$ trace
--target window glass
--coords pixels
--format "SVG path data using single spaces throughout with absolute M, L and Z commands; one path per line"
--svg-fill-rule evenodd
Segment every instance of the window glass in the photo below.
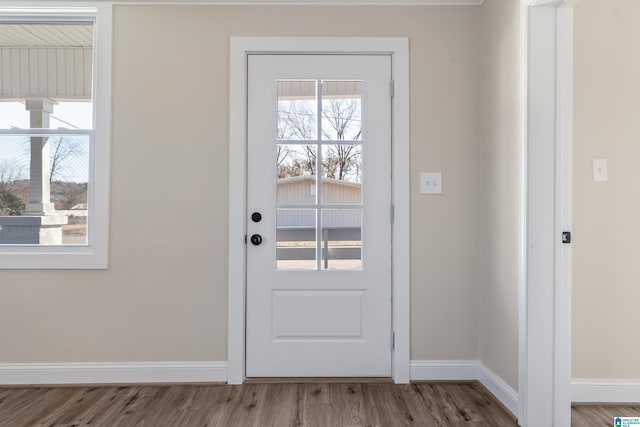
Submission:
M 91 190 L 90 151 L 93 122 L 93 22 L 39 22 L 25 21 L 0 21 L 0 56 L 2 63 L 0 94 L 0 129 L 6 130 L 0 137 L 0 245 L 30 245 L 45 246 L 88 245 L 89 201 Z
M 324 209 L 322 213 L 322 268 L 332 270 L 353 270 L 362 268 L 362 209 Z
M 110 148 L 112 6 L 76 7 L 60 7 L 53 2 L 45 8 L 0 7 L 0 268 L 106 268 L 108 264 L 109 186 Z
M 362 97 L 362 81 L 352 80 L 281 80 L 277 81 L 278 134 L 275 140 L 276 154 L 277 203 L 276 248 L 278 270 L 305 269 L 327 270 L 362 269 L 362 182 L 363 178 Z
M 316 233 L 317 209 L 277 209 L 276 256 L 277 263 L 276 268 L 282 270 L 315 270 L 317 266 L 317 246 Z
M 316 88 L 316 81 L 283 80 L 278 82 L 277 86 L 278 94 L 278 134 L 277 139 L 282 140 L 315 140 L 317 132 L 317 111 Z
M 362 135 L 361 109 L 362 93 L 362 81 L 338 81 L 324 80 L 322 83 L 322 139 L 328 140 L 351 141 L 356 141 L 361 139 Z

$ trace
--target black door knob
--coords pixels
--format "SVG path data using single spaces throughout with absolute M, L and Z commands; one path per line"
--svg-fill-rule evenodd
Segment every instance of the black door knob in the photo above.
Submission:
M 262 217 L 261 213 L 257 212 L 253 212 L 255 213 L 252 213 L 251 218 L 253 222 L 257 223 L 261 221 Z
M 259 246 L 262 242 L 262 236 L 258 234 L 253 234 L 250 239 L 251 243 L 256 246 Z

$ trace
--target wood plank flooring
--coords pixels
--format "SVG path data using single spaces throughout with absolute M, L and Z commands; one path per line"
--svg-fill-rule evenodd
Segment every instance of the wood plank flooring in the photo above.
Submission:
M 310 426 L 425 426 L 444 427 L 448 426 L 499 427 L 517 426 L 516 421 L 484 387 L 476 382 L 466 383 L 417 383 L 405 385 L 386 383 L 252 383 L 239 386 L 221 385 L 113 386 L 88 387 L 0 388 L 0 427 L 43 426 L 222 426 L 229 427 Z
M 615 417 L 640 417 L 640 404 L 574 404 L 572 407 L 572 426 L 577 427 L 581 427 L 585 426 L 592 427 L 611 427 L 614 425 L 613 421 Z

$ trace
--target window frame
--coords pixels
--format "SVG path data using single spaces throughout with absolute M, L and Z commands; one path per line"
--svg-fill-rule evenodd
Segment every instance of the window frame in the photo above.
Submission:
M 87 245 L 0 245 L 0 269 L 107 269 L 109 260 L 108 238 L 109 234 L 110 191 L 111 137 L 112 33 L 113 6 L 110 2 L 88 7 L 68 7 L 61 3 L 42 3 L 26 6 L 0 5 L 0 18 L 13 21 L 46 22 L 81 20 L 94 22 L 93 68 L 92 96 L 93 108 L 93 128 L 84 133 L 90 137 L 89 163 L 88 229 L 89 231 Z M 0 130 L 0 136 L 4 136 L 29 133 L 44 134 L 47 130 L 28 129 L 18 132 L 11 130 Z M 65 131 L 51 130 L 50 135 L 66 134 Z

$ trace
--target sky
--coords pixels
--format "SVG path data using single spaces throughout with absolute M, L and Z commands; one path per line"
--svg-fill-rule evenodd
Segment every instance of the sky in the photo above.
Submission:
M 92 126 L 92 103 L 88 102 L 63 102 L 54 106 L 54 111 L 51 117 L 51 128 L 71 128 L 90 129 Z M 0 102 L 0 129 L 9 129 L 13 127 L 24 128 L 29 128 L 29 114 L 26 110 L 24 104 L 19 102 Z
M 92 129 L 92 102 L 63 102 L 54 106 L 54 110 L 50 117 L 50 127 L 54 129 L 64 128 L 71 129 Z M 29 144 L 25 143 L 26 137 L 6 136 L 0 135 L 0 167 L 9 163 L 18 163 L 24 166 L 21 178 L 26 178 L 28 173 L 29 153 Z M 64 180 L 78 182 L 88 182 L 88 145 L 86 137 L 79 136 L 75 138 L 78 149 L 78 155 L 70 157 L 61 169 L 59 178 Z M 0 102 L 0 129 L 20 128 L 24 129 L 29 128 L 29 113 L 25 108 L 24 103 L 18 102 Z

